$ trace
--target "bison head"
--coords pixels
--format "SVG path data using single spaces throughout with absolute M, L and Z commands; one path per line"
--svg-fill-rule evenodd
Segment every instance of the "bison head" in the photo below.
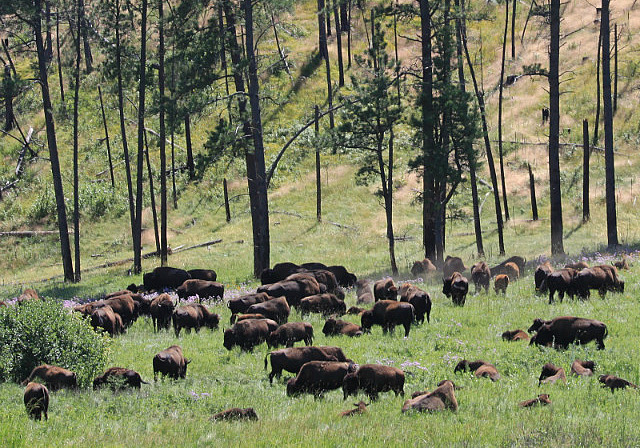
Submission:
M 220 315 L 215 313 L 212 313 L 206 318 L 205 323 L 206 326 L 211 329 L 217 329 L 220 321 Z
M 446 277 L 448 278 L 443 278 L 443 287 L 442 291 L 444 295 L 448 298 L 451 296 L 451 292 L 452 278 L 450 277 Z
M 287 385 L 287 394 L 288 396 L 292 396 L 296 395 L 300 392 L 300 388 L 297 385 L 296 378 L 292 378 L 288 380 Z
M 327 336 L 333 333 L 335 329 L 336 323 L 336 319 L 332 318 L 329 318 L 325 323 L 325 324 L 322 331 L 325 336 Z
M 232 349 L 236 342 L 235 340 L 235 336 L 232 328 L 224 330 L 223 346 L 228 350 L 232 350 Z
M 356 372 L 353 372 L 346 374 L 343 380 L 343 388 L 344 400 L 346 400 L 349 395 L 357 395 L 359 388 L 359 379 Z
M 533 324 L 528 328 L 528 332 L 531 333 L 538 330 L 544 323 L 543 319 L 537 318 L 535 320 L 534 318 Z
M 465 359 L 464 359 L 458 363 L 454 369 L 454 373 L 463 372 L 467 371 L 469 367 L 469 362 Z
M 543 326 L 539 328 L 537 333 L 532 337 L 530 341 L 530 345 L 535 344 L 543 346 L 548 346 L 552 345 L 553 341 L 553 334 L 548 327 L 543 325 Z

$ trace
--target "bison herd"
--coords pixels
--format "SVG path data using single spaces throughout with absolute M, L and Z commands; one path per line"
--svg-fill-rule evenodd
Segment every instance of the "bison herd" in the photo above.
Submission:
M 264 360 L 264 369 L 271 365 L 268 377 L 270 384 L 285 371 L 295 375 L 286 382 L 286 395 L 293 396 L 305 393 L 320 397 L 328 391 L 342 388 L 344 399 L 361 391 L 373 402 L 385 391 L 404 396 L 405 372 L 395 367 L 377 364 L 358 364 L 346 357 L 341 348 L 334 346 L 313 346 L 314 328 L 310 322 L 288 322 L 293 308 L 302 317 L 315 312 L 325 318 L 322 331 L 325 336 L 363 337 L 379 325 L 384 333 L 392 334 L 396 326 L 403 326 L 405 338 L 409 338 L 411 327 L 431 322 L 432 300 L 429 293 L 408 282 L 397 285 L 391 277 L 374 282 L 358 278 L 342 266 L 327 266 L 320 263 L 280 263 L 260 274 L 262 284 L 256 291 L 225 301 L 231 313 L 230 326 L 223 331 L 222 344 L 228 351 L 236 347 L 248 352 L 265 342 L 270 350 Z M 224 286 L 217 281 L 216 271 L 204 269 L 185 270 L 167 267 L 159 267 L 143 276 L 143 284 L 110 294 L 99 300 L 76 306 L 74 310 L 87 318 L 95 329 L 116 336 L 123 333 L 142 315 L 152 319 L 154 331 L 168 330 L 172 325 L 177 339 L 182 330 L 198 332 L 203 326 L 215 331 L 220 324 L 220 316 L 210 311 L 201 300 L 223 300 Z M 553 303 L 556 291 L 561 302 L 565 295 L 587 299 L 591 290 L 597 290 L 602 297 L 608 292 L 623 292 L 624 285 L 615 266 L 604 265 L 589 267 L 580 263 L 555 270 L 548 262 L 538 265 L 533 276 L 537 294 L 549 293 L 549 303 Z M 598 349 L 604 349 L 604 339 L 608 336 L 607 326 L 601 321 L 570 316 L 562 316 L 549 320 L 535 319 L 528 331 L 532 336 L 520 329 L 504 331 L 502 338 L 506 341 L 530 340 L 528 344 L 565 349 L 572 343 L 585 344 L 594 341 Z M 76 374 L 65 369 L 45 364 L 35 368 L 25 381 L 24 401 L 29 415 L 35 419 L 48 418 L 49 390 L 77 387 Z M 521 257 L 513 257 L 493 267 L 481 260 L 470 268 L 470 279 L 475 287 L 475 294 L 488 293 L 493 277 L 495 292 L 506 295 L 508 286 L 524 274 L 527 262 Z M 402 412 L 413 410 L 422 411 L 457 410 L 456 386 L 451 380 L 444 380 L 432 391 L 415 392 L 402 406 Z M 462 274 L 468 269 L 459 257 L 447 257 L 442 266 L 443 294 L 459 307 L 465 306 L 470 280 Z M 185 378 L 190 360 L 185 357 L 180 346 L 174 344 L 152 357 L 154 381 L 161 375 L 176 380 Z M 115 390 L 147 384 L 136 371 L 119 367 L 111 367 L 93 381 L 94 389 L 106 385 Z M 475 377 L 498 381 L 502 377 L 493 364 L 480 360 L 470 361 L 463 359 L 454 367 L 453 374 L 469 372 Z M 565 370 L 548 362 L 543 367 L 538 384 L 566 382 Z M 232 408 L 214 415 L 213 420 L 258 419 L 254 408 Z M 595 371 L 595 362 L 576 360 L 571 366 L 571 374 L 590 377 Z M 636 385 L 613 375 L 600 375 L 600 383 L 612 390 Z M 434 272 L 438 269 L 429 259 L 414 262 L 411 272 L 415 275 Z M 346 309 L 344 288 L 356 288 L 357 306 Z M 550 403 L 549 395 L 541 394 L 536 398 L 522 402 L 518 406 L 527 407 Z M 347 416 L 365 413 L 367 404 L 362 401 L 340 415 Z M 361 325 L 341 319 L 344 314 L 357 315 Z M 304 346 L 294 347 L 295 342 L 303 342 Z M 628 266 L 625 258 L 621 268 Z M 44 384 L 34 382 L 38 377 Z

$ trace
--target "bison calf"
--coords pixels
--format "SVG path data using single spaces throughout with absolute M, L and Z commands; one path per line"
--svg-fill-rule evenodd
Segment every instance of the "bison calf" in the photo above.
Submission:
M 41 420 L 41 416 L 43 413 L 46 421 L 48 419 L 49 392 L 45 385 L 29 381 L 24 392 L 24 402 L 28 415 L 35 420 Z
M 539 387 L 542 383 L 549 384 L 554 384 L 558 381 L 563 381 L 566 385 L 566 377 L 565 372 L 563 368 L 558 367 L 551 363 L 546 363 L 543 367 L 541 373 L 539 377 Z
M 214 415 L 211 419 L 215 421 L 226 420 L 258 420 L 258 417 L 254 409 L 250 407 L 251 408 L 231 408 L 220 412 Z
M 458 403 L 456 399 L 454 391 L 455 387 L 453 381 L 445 380 L 432 392 L 423 394 L 411 399 L 405 401 L 402 408 L 402 412 L 404 413 L 411 410 L 422 412 L 431 412 L 449 409 L 455 411 L 458 409 Z
M 627 387 L 631 387 L 637 389 L 638 389 L 638 386 L 626 380 L 616 376 L 612 375 L 600 375 L 599 380 L 602 384 L 602 387 L 609 387 L 612 393 L 617 389 L 622 389 Z
M 503 340 L 509 341 L 513 341 L 528 340 L 529 338 L 528 334 L 522 330 L 518 329 L 515 330 L 512 330 L 503 332 L 502 335 Z
M 367 408 L 368 404 L 367 404 L 363 401 L 361 401 L 357 403 L 354 403 L 355 409 L 348 410 L 340 412 L 340 416 L 345 417 L 349 417 L 351 416 L 363 414 L 363 413 L 367 412 Z
M 494 284 L 494 288 L 496 295 L 500 292 L 504 295 L 506 295 L 506 291 L 509 284 L 509 277 L 505 274 L 500 274 L 495 277 Z
M 576 359 L 571 366 L 571 373 L 577 376 L 593 376 L 595 369 L 595 361 L 584 361 Z
M 551 401 L 548 394 L 541 394 L 536 398 L 524 401 L 519 403 L 518 406 L 523 407 L 531 407 L 539 405 L 544 405 L 551 404 Z

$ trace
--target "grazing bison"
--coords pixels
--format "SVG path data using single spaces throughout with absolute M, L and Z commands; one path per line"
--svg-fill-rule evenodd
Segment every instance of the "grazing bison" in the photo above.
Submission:
M 191 361 L 183 356 L 182 348 L 176 345 L 172 345 L 166 349 L 156 354 L 153 359 L 153 363 L 154 381 L 157 381 L 157 374 L 161 373 L 163 379 L 167 374 L 171 379 L 185 378 L 188 365 Z
M 188 279 L 175 290 L 179 298 L 184 299 L 193 296 L 198 296 L 200 301 L 207 299 L 223 298 L 224 294 L 224 285 L 218 282 L 199 279 Z
M 150 307 L 150 311 L 155 332 L 165 329 L 168 330 L 170 326 L 175 305 L 169 294 L 164 293 L 159 295 L 152 300 Z
M 41 420 L 41 415 L 44 414 L 45 420 L 48 420 L 49 392 L 46 386 L 33 382 L 29 382 L 26 387 L 23 398 L 27 413 L 28 413 L 29 417 L 35 420 Z
M 362 327 L 356 324 L 342 320 L 332 318 L 326 319 L 326 321 L 322 331 L 326 336 L 337 335 L 346 335 L 352 337 L 362 336 L 363 332 Z
M 339 286 L 335 276 L 333 273 L 325 269 L 319 269 L 311 271 L 293 274 L 285 279 L 285 281 L 294 281 L 304 279 L 310 277 L 315 279 L 321 286 L 324 285 L 325 291 L 336 295 L 341 295 L 344 299 L 344 291 Z
M 231 408 L 220 412 L 214 415 L 211 419 L 215 421 L 228 420 L 226 421 L 237 420 L 258 420 L 258 416 L 253 408 L 249 407 L 250 408 Z
M 105 306 L 110 306 L 113 310 L 113 311 L 121 316 L 123 325 L 127 327 L 131 326 L 134 323 L 138 316 L 137 312 L 138 308 L 137 302 L 135 302 L 130 292 L 129 294 L 109 298 L 98 302 L 94 302 L 94 306 L 97 308 Z
M 271 284 L 279 282 L 283 280 L 290 275 L 303 270 L 301 267 L 296 264 L 287 262 L 275 264 L 273 268 L 269 269 L 270 268 L 264 269 L 260 275 L 262 285 Z
M 495 277 L 494 284 L 494 290 L 497 295 L 500 291 L 503 295 L 506 295 L 506 291 L 509 284 L 509 279 L 508 275 L 504 274 L 500 274 Z
M 258 288 L 256 292 L 264 292 L 273 297 L 280 297 L 284 296 L 290 306 L 297 307 L 301 299 L 310 296 L 322 293 L 323 292 L 319 283 L 313 276 L 306 274 L 295 277 L 295 280 L 287 280 L 272 284 L 263 285 Z
M 548 291 L 549 295 L 549 304 L 552 304 L 554 300 L 554 295 L 557 290 L 561 303 L 566 292 L 572 299 L 575 293 L 573 280 L 577 273 L 576 270 L 569 268 L 565 268 L 549 273 L 543 282 L 540 288 L 541 292 Z
M 236 345 L 245 351 L 251 351 L 255 346 L 260 344 L 265 341 L 271 332 L 277 329 L 278 325 L 276 322 L 270 319 L 251 319 L 238 322 L 230 328 L 225 330 L 223 344 L 227 350 L 231 350 Z
M 451 276 L 443 279 L 443 293 L 447 297 L 451 297 L 454 304 L 460 306 L 464 306 L 468 289 L 468 280 L 458 272 L 454 272 Z
M 337 347 L 327 346 L 318 347 L 314 346 L 309 346 L 305 347 L 295 347 L 277 350 L 269 353 L 265 356 L 264 363 L 265 371 L 267 367 L 270 358 L 272 370 L 269 375 L 269 381 L 272 382 L 274 377 L 280 377 L 283 370 L 292 373 L 297 374 L 305 363 L 312 361 L 322 361 L 351 362 L 345 356 L 341 348 Z
M 423 323 L 425 314 L 429 323 L 430 319 L 430 314 L 432 306 L 431 298 L 429 294 L 421 289 L 408 283 L 404 283 L 400 289 L 400 302 L 407 302 L 414 306 L 415 318 L 416 323 L 421 324 Z
M 372 309 L 364 312 L 361 317 L 361 323 L 364 331 L 369 331 L 373 325 L 381 325 L 384 333 L 388 332 L 393 333 L 396 325 L 403 325 L 405 330 L 405 337 L 408 337 L 413 320 L 414 322 L 415 312 L 412 304 L 404 302 L 398 302 L 390 300 L 383 300 L 376 303 Z
M 589 268 L 589 266 L 586 262 L 582 261 L 577 262 L 565 264 L 564 268 L 568 268 L 575 269 L 576 271 L 580 271 L 584 269 Z
M 492 276 L 495 276 L 500 274 L 504 274 L 508 275 L 510 270 L 513 268 L 508 268 L 505 266 L 509 263 L 513 263 L 517 266 L 519 274 L 524 274 L 525 269 L 526 265 L 526 261 L 523 257 L 519 256 L 513 256 L 499 264 L 495 266 L 490 268 Z
M 109 385 L 112 390 L 117 390 L 129 387 L 140 389 L 141 384 L 149 384 L 141 379 L 141 377 L 139 373 L 133 370 L 119 367 L 112 367 L 106 370 L 104 374 L 96 377 L 93 382 L 93 389 L 96 389 L 106 384 Z
M 486 262 L 480 261 L 473 265 L 471 269 L 471 274 L 472 280 L 475 286 L 475 293 L 478 294 L 481 289 L 484 288 L 487 294 L 490 285 L 491 273 L 490 269 Z
M 626 380 L 616 376 L 604 374 L 599 376 L 599 380 L 602 384 L 602 387 L 609 387 L 612 393 L 617 389 L 622 389 L 627 387 L 631 387 L 637 389 L 638 389 L 638 386 Z
M 597 290 L 603 299 L 607 291 L 624 293 L 624 282 L 618 278 L 617 269 L 613 266 L 603 265 L 585 269 L 577 273 L 574 278 L 574 290 L 583 299 L 590 297 L 590 290 Z
M 264 315 L 255 313 L 250 313 L 252 314 L 232 314 L 230 318 L 230 325 L 232 325 L 239 321 L 253 319 L 263 319 L 267 318 Z
M 177 288 L 190 278 L 190 276 L 188 272 L 182 269 L 170 267 L 156 267 L 152 272 L 144 274 L 143 279 L 144 288 L 148 291 L 156 290 L 161 291 L 166 288 L 173 289 Z
M 192 279 L 197 279 L 215 282 L 217 279 L 217 274 L 214 270 L 206 269 L 192 269 L 187 271 L 191 278 Z
M 94 329 L 101 328 L 107 332 L 112 337 L 124 332 L 124 327 L 122 317 L 113 311 L 112 307 L 108 305 L 94 310 L 91 314 L 90 320 L 91 324 Z
M 385 279 L 379 280 L 374 283 L 374 298 L 376 302 L 380 300 L 396 300 L 397 298 L 398 289 L 394 282 L 392 278 L 387 278 Z
M 22 385 L 26 385 L 34 379 L 39 377 L 52 392 L 62 388 L 73 389 L 77 388 L 77 378 L 76 373 L 61 367 L 44 364 L 34 368 L 28 377 L 22 383 Z
M 355 409 L 348 410 L 340 412 L 339 416 L 344 417 L 349 417 L 366 413 L 368 404 L 363 401 L 361 401 L 357 403 L 354 403 Z
M 536 269 L 534 276 L 535 288 L 536 294 L 541 294 L 545 292 L 542 288 L 543 283 L 547 276 L 554 271 L 553 267 L 551 265 L 547 260 L 545 262 L 539 265 Z
M 369 397 L 372 401 L 377 400 L 379 392 L 393 391 L 397 397 L 399 395 L 404 396 L 404 389 L 405 375 L 403 371 L 395 367 L 375 364 L 363 364 L 354 372 L 349 373 L 344 377 L 343 384 L 343 391 L 345 401 L 349 395 L 357 395 L 359 390 L 363 390 Z
M 514 330 L 512 330 L 503 332 L 502 335 L 502 339 L 508 341 L 512 341 L 529 340 L 529 337 L 527 333 L 522 330 L 518 329 Z
M 344 301 L 338 298 L 334 294 L 326 293 L 313 295 L 301 300 L 298 307 L 300 314 L 303 316 L 309 313 L 320 313 L 325 316 L 327 316 L 335 314 L 340 316 L 346 314 L 346 305 Z
M 571 343 L 576 342 L 580 344 L 584 344 L 595 340 L 597 344 L 597 349 L 605 349 L 604 340 L 608 333 L 606 325 L 598 320 L 567 316 L 563 316 L 544 323 L 538 328 L 537 333 L 530 339 L 530 345 L 534 343 L 543 346 L 554 346 L 554 348 L 566 349 Z
M 430 412 L 448 409 L 455 411 L 458 409 L 458 403 L 456 399 L 454 391 L 455 387 L 453 381 L 445 380 L 432 392 L 423 394 L 405 401 L 402 408 L 402 412 L 404 413 L 411 410 L 422 412 Z
M 548 394 L 539 394 L 537 398 L 532 399 L 521 402 L 517 405 L 520 407 L 531 407 L 541 405 L 546 405 L 551 404 L 551 401 Z
M 546 324 L 552 323 L 551 322 L 551 320 L 543 320 L 539 318 L 536 318 L 528 329 L 528 333 L 531 333 L 535 331 L 538 331 L 539 328 Z
M 268 335 L 266 340 L 269 348 L 281 346 L 292 347 L 296 341 L 304 341 L 305 345 L 310 346 L 313 342 L 313 328 L 312 324 L 305 322 L 290 322 L 282 325 Z
M 420 274 L 428 274 L 437 270 L 434 264 L 427 258 L 423 259 L 425 260 L 419 261 L 415 261 L 411 269 L 411 272 L 414 277 L 416 277 Z
M 547 384 L 554 384 L 558 381 L 563 381 L 566 385 L 566 377 L 564 369 L 560 367 L 558 367 L 551 363 L 546 363 L 543 367 L 541 373 L 539 377 L 539 386 L 544 383 Z
M 232 314 L 246 313 L 246 311 L 250 306 L 255 304 L 264 302 L 270 299 L 270 296 L 264 292 L 255 293 L 244 295 L 238 298 L 230 299 L 227 303 L 228 308 L 230 309 Z
M 372 289 L 371 282 L 366 279 L 359 279 L 356 284 L 357 288 L 356 293 L 357 300 L 357 304 L 365 304 L 374 303 L 375 301 Z
M 458 363 L 454 369 L 454 373 L 470 371 L 473 372 L 476 377 L 486 377 L 490 378 L 494 382 L 500 379 L 500 375 L 497 370 L 493 365 L 482 360 L 470 361 L 464 359 Z
M 217 329 L 220 321 L 220 317 L 218 314 L 212 313 L 202 304 L 195 303 L 191 303 L 174 310 L 172 316 L 172 320 L 176 337 L 179 337 L 180 331 L 183 327 L 189 333 L 193 328 L 197 333 L 203 325 L 211 329 Z
M 284 297 L 278 297 L 259 303 L 250 306 L 246 311 L 247 314 L 262 314 L 265 318 L 274 320 L 279 324 L 283 324 L 287 322 L 290 314 L 290 308 L 286 298 Z
M 342 387 L 345 376 L 350 372 L 354 370 L 354 364 L 346 362 L 324 361 L 310 361 L 303 365 L 295 378 L 290 379 L 287 383 L 287 396 L 294 396 L 303 393 L 308 393 L 312 394 L 316 397 L 321 397 L 325 391 L 334 390 Z
M 355 285 L 357 281 L 357 278 L 355 274 L 349 272 L 344 266 L 338 265 L 334 265 L 326 267 L 326 269 L 334 274 L 337 280 L 339 285 L 343 287 L 351 287 Z
M 444 277 L 450 277 L 456 272 L 463 273 L 467 268 L 460 257 L 455 257 L 447 256 L 444 262 L 443 268 L 442 269 Z
M 578 376 L 592 376 L 595 371 L 595 361 L 584 361 L 576 359 L 571 366 L 571 374 Z

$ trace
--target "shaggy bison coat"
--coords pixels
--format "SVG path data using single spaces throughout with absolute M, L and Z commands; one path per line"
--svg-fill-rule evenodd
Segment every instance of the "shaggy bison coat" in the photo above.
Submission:
M 40 378 L 45 384 L 49 390 L 54 391 L 64 388 L 69 389 L 73 389 L 77 388 L 77 378 L 76 373 L 61 367 L 44 364 L 34 368 L 26 379 L 22 383 L 22 385 L 26 385 L 36 378 Z
M 344 301 L 338 298 L 334 294 L 324 293 L 307 297 L 301 300 L 298 307 L 300 314 L 304 316 L 309 313 L 320 313 L 325 316 L 334 315 L 334 314 L 340 316 L 346 314 L 346 305 Z
M 407 302 L 414 306 L 415 318 L 416 323 L 421 324 L 424 322 L 425 313 L 428 323 L 430 320 L 430 314 L 432 306 L 431 298 L 429 294 L 421 289 L 408 283 L 404 283 L 400 289 L 400 302 Z
M 154 381 L 157 381 L 157 375 L 158 373 L 162 374 L 162 378 L 167 375 L 172 379 L 185 378 L 186 376 L 187 366 L 191 361 L 183 356 L 182 348 L 176 345 L 172 345 L 166 349 L 156 354 L 153 359 L 153 363 Z
M 238 322 L 224 332 L 223 345 L 228 350 L 232 350 L 234 346 L 238 346 L 245 351 L 251 351 L 256 346 L 260 344 L 266 340 L 270 333 L 278 328 L 278 324 L 274 321 L 270 319 L 251 319 Z
M 517 267 L 520 274 L 524 274 L 526 265 L 526 259 L 520 256 L 513 256 L 499 264 L 495 266 L 490 268 L 492 276 L 495 276 L 500 274 L 504 274 L 508 275 L 512 268 L 508 268 L 505 266 L 509 263 L 514 263 Z
M 395 367 L 375 364 L 365 364 L 360 366 L 355 372 L 348 373 L 344 378 L 343 383 L 343 393 L 345 401 L 349 395 L 357 395 L 359 390 L 364 391 L 372 401 L 377 399 L 380 392 L 393 391 L 397 397 L 399 395 L 404 396 L 404 391 L 405 375 L 403 371 Z
M 595 361 L 584 361 L 576 359 L 571 366 L 571 374 L 578 376 L 592 376 L 595 371 Z
M 502 333 L 502 339 L 508 341 L 512 341 L 529 340 L 529 337 L 527 333 L 522 330 L 518 329 L 514 330 L 512 330 L 506 331 Z
M 456 272 L 463 272 L 467 270 L 467 268 L 460 257 L 446 256 L 442 269 L 444 277 L 448 277 L 452 276 Z
M 208 269 L 192 269 L 187 271 L 191 278 L 192 279 L 197 279 L 209 281 L 217 281 L 217 274 L 214 270 Z
M 507 275 L 511 281 L 514 281 L 520 277 L 520 270 L 517 264 L 513 262 L 506 262 L 503 269 L 504 271 L 504 275 Z
M 624 292 L 624 282 L 619 279 L 617 269 L 613 266 L 605 265 L 601 265 L 590 268 L 584 269 L 577 273 L 574 278 L 574 291 L 583 299 L 590 297 L 590 290 L 597 290 L 603 299 L 607 291 L 618 292 Z
M 138 316 L 137 309 L 138 311 L 138 304 L 134 300 L 131 293 L 110 298 L 96 302 L 94 302 L 94 308 L 98 308 L 106 306 L 110 306 L 113 310 L 113 311 L 121 316 L 123 325 L 127 327 L 131 326 L 134 323 Z
M 255 313 L 251 313 L 249 314 L 232 314 L 230 318 L 230 325 L 232 325 L 239 321 L 251 319 L 263 319 L 267 318 L 264 315 Z
M 436 266 L 427 258 L 426 258 L 421 261 L 415 261 L 411 269 L 411 273 L 415 278 L 421 274 L 428 274 L 437 270 Z
M 342 320 L 333 318 L 326 319 L 326 321 L 322 331 L 326 336 L 339 335 L 346 335 L 352 337 L 361 336 L 363 333 L 362 327 L 356 324 Z
M 119 367 L 110 367 L 101 375 L 96 377 L 93 382 L 93 388 L 96 389 L 104 385 L 109 385 L 112 390 L 123 389 L 129 387 L 140 389 L 141 384 L 150 384 L 144 381 L 143 381 L 139 373 L 133 370 Z
M 46 386 L 33 382 L 29 382 L 26 387 L 23 398 L 27 413 L 28 413 L 29 417 L 35 420 L 41 420 L 41 415 L 44 414 L 45 420 L 48 420 L 49 392 Z
M 483 287 L 487 294 L 490 286 L 491 272 L 489 267 L 486 262 L 480 261 L 473 265 L 471 269 L 471 273 L 472 281 L 475 287 L 475 293 L 478 294 Z
M 264 269 L 260 275 L 262 285 L 272 284 L 279 282 L 283 280 L 290 275 L 303 270 L 301 267 L 296 264 L 289 262 L 282 263 L 278 263 L 271 268 Z
M 560 367 L 558 367 L 551 363 L 546 363 L 543 367 L 541 373 L 539 377 L 539 386 L 544 383 L 547 384 L 554 384 L 558 381 L 564 382 L 566 385 L 566 377 L 564 369 Z
M 113 337 L 124 332 L 124 327 L 122 317 L 113 311 L 112 307 L 107 305 L 103 307 L 96 309 L 91 313 L 90 320 L 91 324 L 94 329 L 101 328 Z
M 356 275 L 348 271 L 344 266 L 338 265 L 333 265 L 326 268 L 326 269 L 334 274 L 337 280 L 339 285 L 343 287 L 351 287 L 356 285 L 357 279 Z
M 532 399 L 521 402 L 517 405 L 520 407 L 531 407 L 540 405 L 544 405 L 551 404 L 551 401 L 548 394 L 539 394 L 537 398 Z
M 249 407 L 250 408 L 231 408 L 220 412 L 214 415 L 211 419 L 215 421 L 228 420 L 226 421 L 239 420 L 258 420 L 258 416 L 253 408 Z
M 170 267 L 157 267 L 151 272 L 143 275 L 143 282 L 144 288 L 148 291 L 156 290 L 157 291 L 161 291 L 166 288 L 173 289 L 177 288 L 190 278 L 190 276 L 188 272 L 182 269 Z
M 290 322 L 282 325 L 269 334 L 266 341 L 269 348 L 281 346 L 292 347 L 296 341 L 304 341 L 305 345 L 309 346 L 313 344 L 313 328 L 312 324 L 305 322 Z
M 303 365 L 295 378 L 290 379 L 287 383 L 287 396 L 294 396 L 303 393 L 310 393 L 317 397 L 323 396 L 324 392 L 342 387 L 345 376 L 354 369 L 354 364 L 346 362 L 324 361 L 310 361 Z
M 287 280 L 272 284 L 263 285 L 258 288 L 256 292 L 264 292 L 273 297 L 279 297 L 284 296 L 290 306 L 297 307 L 301 300 L 306 297 L 322 293 L 320 285 L 315 278 L 309 275 L 302 275 L 292 280 Z
M 597 345 L 597 349 L 605 349 L 604 340 L 609 332 L 605 324 L 597 320 L 568 316 L 562 317 L 558 317 L 539 326 L 536 334 L 530 339 L 530 345 L 535 344 L 543 346 L 549 346 L 553 345 L 555 348 L 566 349 L 572 343 L 586 344 L 591 341 L 596 341 Z M 533 325 L 537 325 L 535 321 Z
M 627 387 L 631 387 L 637 389 L 638 389 L 638 386 L 626 380 L 616 376 L 612 375 L 599 375 L 599 382 L 602 382 L 602 388 L 609 387 L 612 393 L 617 389 L 623 389 Z
M 509 284 L 509 277 L 505 274 L 500 274 L 495 277 L 494 284 L 494 290 L 497 295 L 500 291 L 503 295 L 506 295 L 506 291 Z
M 451 297 L 452 301 L 455 305 L 464 306 L 468 289 L 468 280 L 458 272 L 454 272 L 451 276 L 443 279 L 443 287 L 442 292 L 447 297 Z
M 398 289 L 394 282 L 392 278 L 387 278 L 385 279 L 379 280 L 374 283 L 374 298 L 376 302 L 380 300 L 396 300 L 397 298 Z
M 193 328 L 198 333 L 201 327 L 205 326 L 211 329 L 217 329 L 220 321 L 220 317 L 218 314 L 212 313 L 202 304 L 195 303 L 191 303 L 174 310 L 172 316 L 172 320 L 176 337 L 179 337 L 180 331 L 183 327 L 189 333 Z
M 373 308 L 362 313 L 361 318 L 362 329 L 369 332 L 373 325 L 381 325 L 384 333 L 392 333 L 396 325 L 403 325 L 405 330 L 405 337 L 408 337 L 412 323 L 415 316 L 414 306 L 409 303 L 403 302 L 398 302 L 390 300 L 383 300 L 375 303 Z
M 262 314 L 265 318 L 274 320 L 279 324 L 283 324 L 287 322 L 290 314 L 290 308 L 286 298 L 284 297 L 278 297 L 259 303 L 250 306 L 246 311 L 247 314 Z
M 218 282 L 199 279 L 188 279 L 175 290 L 179 298 L 184 299 L 198 295 L 200 302 L 204 299 L 208 299 L 223 298 L 224 294 L 224 285 Z
M 265 302 L 271 298 L 268 294 L 264 292 L 254 293 L 241 296 L 237 298 L 231 299 L 227 302 L 227 306 L 230 310 L 232 314 L 246 313 L 248 308 L 252 305 L 259 303 Z
M 150 311 L 155 332 L 165 329 L 168 330 L 170 326 L 175 305 L 169 294 L 164 293 L 159 295 L 152 300 L 150 307 Z
M 577 271 L 581 271 L 581 270 L 589 268 L 589 266 L 586 262 L 582 261 L 577 262 L 565 264 L 564 268 L 569 268 L 574 269 Z
M 423 412 L 431 412 L 449 409 L 455 411 L 458 409 L 458 403 L 456 399 L 454 391 L 455 387 L 452 381 L 445 380 L 432 392 L 426 393 L 405 401 L 402 408 L 402 413 L 412 410 Z
M 540 294 L 544 293 L 542 286 L 544 281 L 550 273 L 552 273 L 554 270 L 550 263 L 547 261 L 538 266 L 534 274 L 534 278 L 535 288 L 536 294 Z
M 573 280 L 577 273 L 576 270 L 569 268 L 565 268 L 549 273 L 541 285 L 540 290 L 542 292 L 548 291 L 549 295 L 549 304 L 553 303 L 555 292 L 558 292 L 561 303 L 566 292 L 572 299 L 575 293 Z
M 327 346 L 318 347 L 314 346 L 306 347 L 295 347 L 277 350 L 269 353 L 265 356 L 264 365 L 266 371 L 270 358 L 272 372 L 269 373 L 269 381 L 272 382 L 274 377 L 280 377 L 283 370 L 292 373 L 297 374 L 305 363 L 312 361 L 322 361 L 351 362 L 345 356 L 341 348 L 337 347 Z
M 338 414 L 342 417 L 349 417 L 366 413 L 368 404 L 363 401 L 361 401 L 357 403 L 353 403 L 356 408 L 349 410 L 343 411 Z

